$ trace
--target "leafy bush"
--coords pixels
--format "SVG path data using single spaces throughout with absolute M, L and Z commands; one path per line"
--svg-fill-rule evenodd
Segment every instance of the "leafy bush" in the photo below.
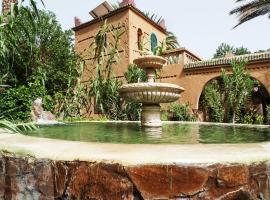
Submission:
M 191 110 L 188 104 L 172 103 L 169 108 L 169 120 L 174 121 L 196 121 L 196 118 L 192 115 Z
M 217 80 L 214 80 L 207 84 L 202 94 L 202 106 L 200 106 L 204 109 L 207 109 L 209 116 L 209 121 L 214 122 L 223 122 L 224 112 L 223 106 L 222 103 L 222 94 L 220 90 L 219 83 Z
M 243 123 L 246 124 L 253 124 L 253 119 L 252 118 L 254 117 L 250 116 L 252 115 L 246 114 L 243 119 Z
M 20 86 L 16 88 L 13 88 L 9 89 L 2 93 L 0 93 L 0 116 L 5 116 L 3 117 L 7 120 L 16 121 L 27 121 L 31 120 L 31 110 L 32 102 L 38 98 L 39 97 L 43 98 L 44 100 L 44 109 L 49 110 L 53 109 L 52 108 L 52 102 L 50 97 L 46 95 L 46 91 L 44 87 L 40 84 L 36 82 L 37 83 L 31 83 L 27 86 Z
M 270 105 L 268 105 L 266 109 L 267 115 L 267 124 L 270 124 Z
M 5 77 L 3 80 L 5 85 L 6 84 L 13 86 L 21 85 L 25 85 L 29 82 L 33 82 L 37 77 L 42 79 L 47 91 L 52 95 L 56 92 L 66 90 L 68 83 L 68 76 L 71 66 L 74 70 L 76 66 L 76 57 L 73 48 L 73 35 L 72 31 L 63 31 L 55 16 L 52 12 L 40 10 L 38 11 L 39 17 L 32 18 L 28 18 L 29 12 L 33 17 L 36 11 L 32 8 L 25 8 L 19 12 L 17 16 L 13 21 L 12 28 L 12 32 L 7 29 L 0 31 L 3 41 L 16 41 L 16 49 L 11 46 L 6 47 L 14 50 L 4 55 L 6 56 L 1 59 L 0 67 L 6 71 L 0 71 L 0 77 Z
M 145 71 L 139 68 L 138 67 L 138 66 L 134 64 L 130 64 L 127 71 L 124 75 L 127 82 L 128 83 L 133 83 L 146 82 L 147 80 L 146 74 Z
M 261 115 L 256 115 L 255 118 L 255 124 L 261 125 L 264 124 L 264 117 Z
M 127 120 L 133 121 L 137 121 L 141 119 L 142 104 L 138 103 L 127 103 L 125 106 L 124 113 L 126 117 Z
M 161 112 L 161 120 L 164 121 L 168 121 L 169 119 L 169 115 L 167 111 L 163 110 Z

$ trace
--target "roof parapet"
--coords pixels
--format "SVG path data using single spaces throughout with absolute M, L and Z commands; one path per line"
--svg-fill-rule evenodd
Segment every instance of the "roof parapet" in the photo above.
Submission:
M 270 52 L 268 51 L 266 52 L 258 53 L 248 54 L 237 56 L 226 58 L 221 58 L 208 60 L 204 61 L 200 61 L 187 64 L 183 68 L 187 70 L 190 69 L 203 68 L 207 68 L 212 66 L 221 65 L 228 65 L 232 63 L 233 62 L 249 62 L 256 61 L 269 60 L 270 58 Z

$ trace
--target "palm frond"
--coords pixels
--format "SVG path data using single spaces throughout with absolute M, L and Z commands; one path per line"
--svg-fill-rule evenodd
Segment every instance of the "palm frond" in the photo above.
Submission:
M 168 33 L 166 39 L 166 50 L 171 50 L 176 49 L 180 47 L 180 45 L 177 38 L 174 34 L 175 33 L 169 32 Z
M 230 11 L 230 15 L 237 15 L 238 19 L 238 23 L 234 28 L 246 22 L 259 16 L 267 15 L 268 14 L 269 19 L 270 17 L 270 0 L 254 0 L 249 2 L 248 2 Z M 236 0 L 236 3 L 240 3 L 247 0 Z
M 144 12 L 144 15 L 153 21 L 158 24 L 162 21 L 163 18 L 158 16 L 159 15 L 153 14 L 152 15 L 148 12 Z
M 119 2 L 113 3 L 111 3 L 111 5 L 113 8 L 115 10 L 121 7 L 121 2 L 117 1 Z
M 37 127 L 33 124 L 18 124 L 18 125 L 6 120 L 0 120 L 0 129 L 2 129 L 10 131 L 12 133 L 21 133 L 25 131 L 31 131 L 36 129 Z

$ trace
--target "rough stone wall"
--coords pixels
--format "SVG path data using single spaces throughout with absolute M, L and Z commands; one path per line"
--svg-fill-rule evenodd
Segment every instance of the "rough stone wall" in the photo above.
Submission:
M 183 199 L 196 200 L 270 200 L 270 166 L 266 162 L 248 165 L 237 164 L 231 165 L 223 165 L 219 164 L 206 166 L 207 165 L 157 165 L 135 166 L 125 167 L 118 164 L 107 164 L 103 163 L 74 161 L 73 162 L 55 161 L 18 156 L 6 153 L 0 154 L 0 199 L 11 200 L 44 200 L 63 199 L 72 200 L 74 199 L 87 200 L 164 200 L 168 199 L 175 200 Z
M 13 3 L 17 3 L 18 0 L 2 0 L 2 13 L 8 13 L 10 10 L 12 2 Z

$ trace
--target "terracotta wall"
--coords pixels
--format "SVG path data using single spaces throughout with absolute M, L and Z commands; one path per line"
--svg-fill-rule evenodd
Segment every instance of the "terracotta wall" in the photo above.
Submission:
M 138 51 L 138 45 L 137 40 L 138 42 L 137 36 L 137 32 L 139 28 L 142 30 L 143 34 L 143 38 L 145 38 L 144 43 L 146 42 L 145 48 L 149 51 L 151 50 L 151 46 L 150 37 L 152 33 L 155 33 L 157 37 L 158 41 L 158 46 L 162 40 L 163 41 L 166 37 L 166 34 L 155 27 L 148 22 L 143 18 L 131 10 L 129 12 L 129 28 L 130 26 L 129 33 L 129 41 L 130 53 L 129 51 L 130 57 L 130 62 L 131 64 L 133 60 L 140 56 L 139 52 Z
M 125 31 L 121 38 L 119 51 L 120 53 L 120 58 L 121 56 L 120 63 L 116 66 L 114 66 L 115 75 L 117 76 L 121 76 L 126 70 L 127 63 L 129 63 L 129 54 L 128 39 L 129 41 L 128 34 L 128 11 L 124 11 L 124 12 L 119 13 L 107 19 L 107 23 L 112 25 L 121 29 L 121 31 Z M 93 59 L 88 55 L 90 54 L 84 50 L 89 49 L 89 45 L 93 42 L 94 38 L 100 29 L 100 28 L 104 22 L 100 21 L 89 26 L 76 31 L 75 34 L 75 47 L 77 52 L 83 56 L 83 57 L 86 61 L 87 67 L 87 71 L 85 75 L 85 79 L 93 74 Z M 107 34 L 107 38 L 108 42 L 112 40 L 112 32 L 111 32 Z
M 12 3 L 16 3 L 19 1 L 15 0 L 2 0 L 2 13 L 6 13 L 10 11 L 11 5 Z

